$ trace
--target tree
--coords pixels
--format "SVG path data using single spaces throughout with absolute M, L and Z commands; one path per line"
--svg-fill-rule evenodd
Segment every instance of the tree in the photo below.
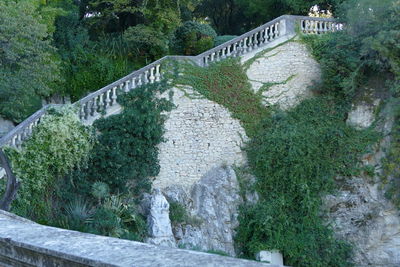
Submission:
M 235 0 L 203 0 L 196 8 L 194 12 L 198 16 L 203 17 L 207 17 L 210 19 L 213 26 L 215 28 L 219 35 L 232 34 L 237 34 L 243 32 L 241 27 L 244 21 L 240 9 Z
M 41 98 L 50 96 L 54 90 L 56 83 L 60 81 L 60 75 L 58 59 L 55 55 L 56 49 L 50 44 L 51 40 L 45 24 L 40 23 L 41 18 L 36 12 L 35 6 L 31 3 L 25 1 L 17 3 L 13 1 L 7 1 L 5 2 L 0 2 L 0 101 L 0 114 L 6 118 L 17 122 L 21 121 L 38 109 L 41 105 Z

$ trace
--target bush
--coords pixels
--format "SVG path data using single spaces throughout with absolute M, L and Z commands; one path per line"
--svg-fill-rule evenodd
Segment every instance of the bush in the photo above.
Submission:
M 133 27 L 130 27 L 124 32 L 123 37 L 125 40 L 129 49 L 129 54 L 135 57 L 143 57 L 147 60 L 154 60 L 159 58 L 166 54 L 168 50 L 168 44 L 164 34 L 153 29 L 152 27 L 141 24 Z
M 139 197 L 141 193 L 150 190 L 151 178 L 157 175 L 159 171 L 158 156 L 158 144 L 163 141 L 164 130 L 163 125 L 166 118 L 162 113 L 171 109 L 172 105 L 166 98 L 156 99 L 156 94 L 163 92 L 169 88 L 165 81 L 140 87 L 126 94 L 119 97 L 119 102 L 123 107 L 123 111 L 119 114 L 97 120 L 93 125 L 99 133 L 98 138 L 98 142 L 92 151 L 88 167 L 84 171 L 85 180 L 91 183 L 100 181 L 109 185 L 111 193 L 124 192 L 130 191 L 133 196 Z
M 201 53 L 210 49 L 214 46 L 214 40 L 217 35 L 213 28 L 211 26 L 192 21 L 187 21 L 175 31 L 174 37 L 172 41 L 172 45 L 174 52 L 178 54 L 189 55 L 196 55 Z
M 13 202 L 11 210 L 15 213 L 22 216 L 42 222 L 48 221 L 51 216 L 52 199 L 57 181 L 77 166 L 85 162 L 92 147 L 94 142 L 92 134 L 89 128 L 82 125 L 74 109 L 69 106 L 58 109 L 49 109 L 47 115 L 43 117 L 40 124 L 35 128 L 31 137 L 24 142 L 21 149 L 6 148 L 7 153 L 11 160 L 14 172 L 21 180 L 21 186 L 19 190 L 17 199 Z
M 218 46 L 233 39 L 237 37 L 238 36 L 232 35 L 224 35 L 222 36 L 217 36 L 214 41 L 214 46 Z

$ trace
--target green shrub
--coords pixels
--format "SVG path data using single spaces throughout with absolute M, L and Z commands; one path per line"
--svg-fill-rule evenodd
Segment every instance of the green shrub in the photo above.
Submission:
M 83 125 L 76 114 L 76 110 L 70 106 L 61 107 L 48 110 L 48 114 L 42 118 L 41 123 L 35 128 L 31 137 L 24 142 L 21 149 L 7 148 L 7 153 L 11 160 L 14 171 L 17 177 L 21 179 L 21 186 L 18 192 L 18 196 L 12 205 L 12 211 L 16 214 L 42 222 L 46 222 L 51 216 L 52 195 L 58 180 L 70 172 L 74 168 L 85 162 L 93 146 L 94 140 L 91 130 Z
M 98 141 L 91 154 L 88 167 L 82 170 L 84 176 L 80 178 L 79 172 L 76 177 L 80 181 L 79 186 L 85 187 L 85 183 L 104 182 L 110 187 L 110 193 L 121 193 L 130 191 L 133 196 L 139 197 L 142 193 L 150 190 L 151 178 L 157 175 L 159 171 L 158 156 L 158 144 L 164 141 L 163 137 L 164 131 L 163 125 L 166 118 L 161 112 L 171 110 L 172 106 L 171 102 L 165 98 L 157 99 L 156 95 L 163 92 L 169 88 L 165 81 L 140 87 L 126 94 L 120 96 L 118 101 L 124 107 L 120 114 L 97 120 L 94 124 L 95 129 L 99 132 Z
M 147 61 L 155 60 L 161 57 L 167 53 L 168 49 L 168 43 L 166 38 L 164 34 L 153 29 L 152 27 L 141 24 L 128 28 L 124 33 L 123 36 L 127 44 L 129 51 L 129 55 L 136 57 L 145 57 Z
M 172 45 L 174 52 L 178 54 L 189 55 L 196 55 L 201 53 L 210 49 L 214 46 L 214 39 L 216 38 L 217 34 L 211 26 L 192 21 L 187 21 L 181 26 L 177 29 L 175 33 L 172 41 Z
M 238 36 L 232 35 L 223 35 L 221 36 L 217 36 L 214 41 L 214 46 L 218 46 L 233 39 L 237 37 Z
M 324 97 L 317 97 L 302 102 L 299 106 L 287 112 L 277 112 L 263 121 L 256 136 L 251 140 L 246 149 L 250 167 L 257 180 L 255 187 L 260 197 L 260 201 L 254 205 L 242 206 L 239 218 L 240 223 L 236 240 L 238 245 L 243 249 L 243 255 L 250 257 L 260 250 L 278 249 L 284 254 L 286 264 L 294 266 L 350 266 L 350 249 L 348 244 L 334 238 L 333 232 L 322 218 L 324 213 L 321 209 L 322 202 L 321 197 L 335 189 L 334 176 L 352 176 L 359 172 L 357 165 L 360 156 L 366 151 L 367 146 L 377 140 L 377 135 L 369 130 L 359 131 L 347 125 L 344 120 L 346 110 L 336 104 L 336 99 Z
M 120 114 L 97 120 L 94 124 L 97 134 L 97 141 L 91 153 L 87 164 L 68 175 L 56 185 L 55 207 L 52 212 L 57 215 L 51 224 L 55 226 L 92 233 L 122 238 L 142 241 L 146 233 L 146 226 L 145 219 L 139 214 L 135 204 L 141 199 L 142 193 L 150 191 L 152 178 L 159 173 L 158 154 L 158 146 L 163 139 L 165 115 L 161 113 L 171 110 L 173 106 L 169 99 L 156 97 L 171 87 L 164 81 L 159 83 L 145 85 L 119 97 L 118 100 L 123 108 Z M 67 209 L 63 207 L 74 207 Z

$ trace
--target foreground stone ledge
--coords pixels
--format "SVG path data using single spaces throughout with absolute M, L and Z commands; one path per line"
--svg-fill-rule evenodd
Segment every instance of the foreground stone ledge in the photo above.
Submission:
M 131 241 L 89 234 L 40 225 L 7 212 L 0 211 L 0 266 L 66 266 L 70 267 L 81 266 L 138 266 L 142 267 L 151 266 L 218 266 L 275 267 L 279 266 L 264 263 L 233 258 L 193 251 L 162 247 Z

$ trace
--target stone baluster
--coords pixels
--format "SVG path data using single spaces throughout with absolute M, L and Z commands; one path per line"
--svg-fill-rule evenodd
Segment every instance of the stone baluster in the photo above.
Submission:
M 279 22 L 275 24 L 274 27 L 274 39 L 278 38 L 280 34 L 279 29 Z
M 107 108 L 112 105 L 112 100 L 113 102 L 111 95 L 110 97 L 110 93 L 114 91 L 115 90 L 116 92 L 118 88 L 114 86 L 112 91 L 109 90 L 105 92 L 105 97 L 104 112 L 106 112 Z
M 155 72 L 155 67 L 151 67 L 150 72 L 150 77 L 149 75 L 150 83 L 154 83 L 155 79 L 154 70 Z
M 226 57 L 230 57 L 232 54 L 232 44 L 226 47 Z
M 109 91 L 111 95 L 111 105 L 113 105 L 117 103 L 117 99 L 118 95 L 117 88 L 115 87 L 113 88 L 111 89 L 113 90 L 109 90 Z
M 221 59 L 225 59 L 227 56 L 227 47 L 225 47 L 221 49 Z
M 146 70 L 144 74 L 144 84 L 147 84 L 149 82 L 148 75 L 149 72 Z
M 263 32 L 262 41 L 264 44 L 268 42 L 270 40 L 268 40 L 269 38 L 268 34 L 269 30 L 269 27 L 265 28 Z
M 136 84 L 136 77 L 132 77 L 131 80 L 131 84 L 130 82 L 131 86 L 131 90 L 135 89 L 137 85 Z
M 28 127 L 29 131 L 29 135 L 32 135 L 33 131 L 34 123 L 31 123 Z
M 125 87 L 124 92 L 126 93 L 130 91 L 130 82 L 128 79 L 126 82 L 125 80 L 125 84 L 124 89 Z
M 259 45 L 259 34 L 262 32 L 258 32 L 254 34 L 254 43 L 253 41 L 254 45 L 254 48 L 257 48 Z
M 91 112 L 90 102 L 92 101 L 89 101 L 84 104 L 85 108 L 84 111 L 85 109 L 84 113 L 85 111 L 85 119 L 86 121 L 89 117 Z
M 158 64 L 157 64 L 155 68 L 155 81 L 158 82 L 161 80 L 161 76 L 160 67 L 162 65 Z
M 11 144 L 14 148 L 15 147 L 17 146 L 16 142 L 17 138 L 17 136 L 15 135 L 12 137 Z
M 310 31 L 311 25 L 309 20 L 306 20 L 305 23 L 305 33 L 308 33 L 306 34 L 310 33 Z
M 211 55 L 210 62 L 213 62 L 215 57 L 215 53 L 213 52 Z
M 105 110 L 105 106 L 104 97 L 105 93 L 101 93 L 99 96 L 98 107 L 99 112 L 103 112 Z
M 253 49 L 253 35 L 252 35 L 246 40 L 248 40 L 247 51 L 248 52 L 252 51 Z
M 142 74 L 139 74 L 138 77 L 138 83 L 137 84 L 139 87 L 143 85 L 142 79 L 141 75 L 142 77 Z
M 236 49 L 235 51 L 236 43 L 233 43 L 232 45 L 231 43 L 230 56 L 234 56 L 233 57 L 235 56 Z
M 93 98 L 92 101 L 92 107 L 91 116 L 93 116 L 94 117 L 98 115 L 98 96 L 97 96 Z
M 79 111 L 79 118 L 80 120 L 84 120 L 84 107 L 82 104 Z
M 119 86 L 119 90 L 120 92 L 124 92 L 124 83 L 121 83 Z
M 223 49 L 222 49 L 216 52 L 216 61 L 220 61 L 222 58 L 223 54 L 221 53 L 223 53 Z
M 248 37 L 247 37 L 243 40 L 242 41 L 242 50 L 241 53 L 242 51 L 241 55 L 242 54 L 246 53 L 248 47 L 247 46 L 247 41 Z
M 329 31 L 333 31 L 332 22 L 327 22 L 327 30 Z

